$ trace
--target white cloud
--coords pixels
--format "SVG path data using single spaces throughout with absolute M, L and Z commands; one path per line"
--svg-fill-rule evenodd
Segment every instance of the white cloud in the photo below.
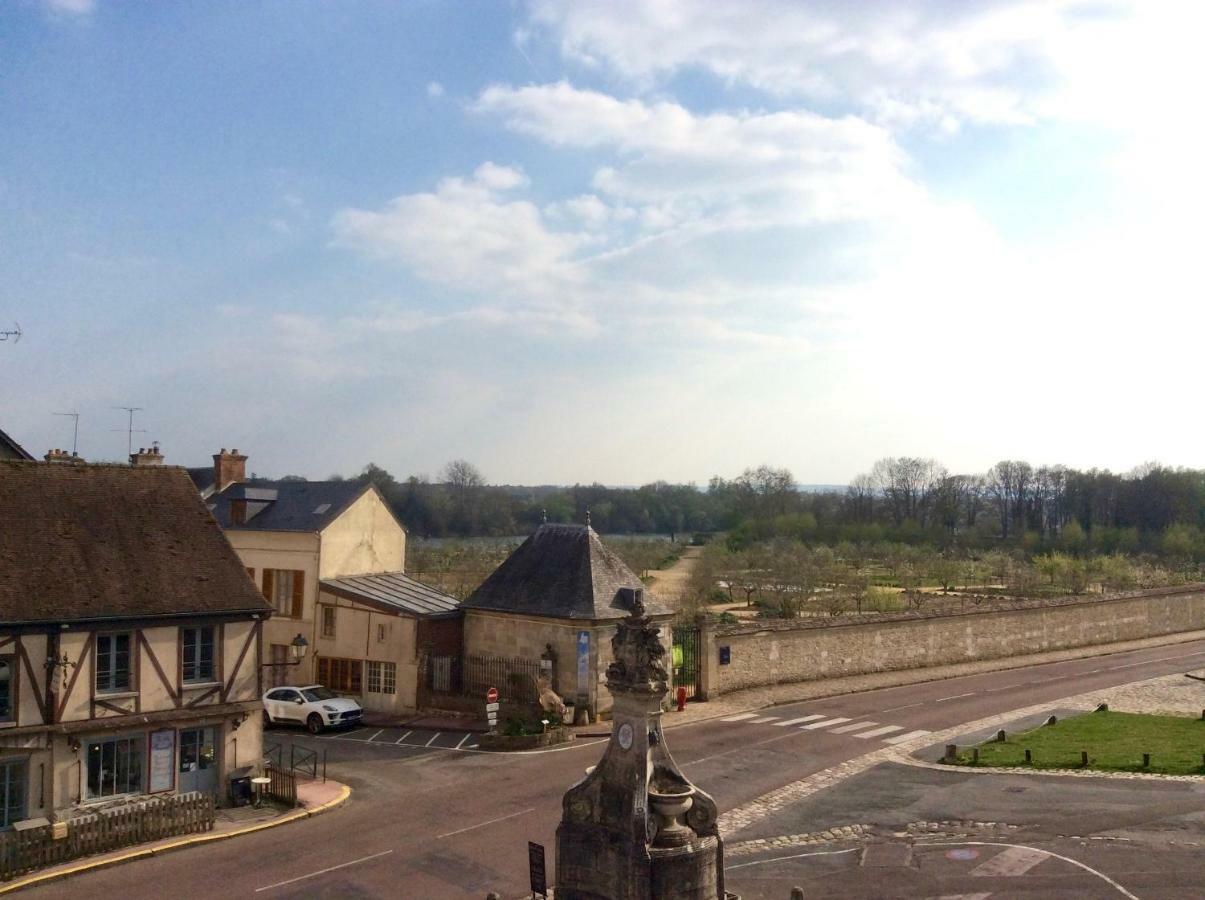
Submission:
M 1064 80 L 1063 51 L 1068 40 L 1086 26 L 1109 27 L 1127 18 L 1121 3 L 1088 7 L 1075 0 L 996 0 L 974 3 L 946 0 L 902 4 L 894 0 L 861 0 L 855 3 L 818 4 L 781 0 L 753 0 L 741 3 L 697 3 L 690 0 L 582 2 L 578 0 L 532 0 L 526 32 L 546 34 L 556 42 L 565 57 L 589 66 L 604 67 L 639 84 L 651 84 L 685 69 L 702 69 L 728 82 L 748 85 L 778 97 L 802 97 L 814 103 L 853 105 L 882 121 L 908 124 L 925 123 L 948 132 L 963 122 L 1015 124 L 1032 123 Z
M 43 0 L 43 4 L 49 12 L 56 15 L 71 16 L 85 16 L 90 14 L 95 10 L 96 0 Z
M 427 95 L 432 98 L 442 97 L 445 92 L 443 85 L 437 81 L 432 81 L 427 84 L 426 89 Z

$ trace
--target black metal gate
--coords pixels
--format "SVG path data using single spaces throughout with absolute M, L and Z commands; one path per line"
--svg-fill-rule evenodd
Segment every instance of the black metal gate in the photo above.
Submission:
M 672 628 L 672 653 L 673 679 L 675 687 L 685 688 L 687 700 L 696 699 L 701 693 L 701 651 L 702 653 L 700 627 L 693 625 L 679 625 Z

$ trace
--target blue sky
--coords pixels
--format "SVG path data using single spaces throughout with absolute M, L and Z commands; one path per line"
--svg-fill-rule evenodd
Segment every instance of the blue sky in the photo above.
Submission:
M 956 471 L 980 471 L 1003 457 L 1125 469 L 1149 459 L 1200 466 L 1202 429 L 1187 410 L 1202 322 L 1195 259 L 1205 143 L 1192 111 L 1202 71 L 1192 39 L 1203 13 L 1193 2 L 761 3 L 126 3 L 113 0 L 14 0 L 0 9 L 0 322 L 20 321 L 25 339 L 0 346 L 0 426 L 38 453 L 71 439 L 63 409 L 81 411 L 80 451 L 92 459 L 124 456 L 121 404 L 142 406 L 140 442 L 159 439 L 171 463 L 199 464 L 220 447 L 239 446 L 260 473 L 349 474 L 371 459 L 397 473 L 436 473 L 448 459 L 468 457 L 495 482 L 702 480 L 762 462 L 788 466 L 802 482 L 845 481 L 883 455 L 934 455 Z

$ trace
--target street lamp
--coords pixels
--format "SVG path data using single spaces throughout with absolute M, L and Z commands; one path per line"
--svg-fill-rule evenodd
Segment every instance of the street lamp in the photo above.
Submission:
M 302 634 L 298 633 L 289 645 L 291 654 L 293 658 L 292 661 L 273 661 L 260 664 L 264 667 L 295 666 L 300 665 L 308 650 L 308 642 Z

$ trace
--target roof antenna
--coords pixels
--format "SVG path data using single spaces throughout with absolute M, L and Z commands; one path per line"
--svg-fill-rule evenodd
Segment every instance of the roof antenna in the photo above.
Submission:
M 585 512 L 585 523 L 588 529 L 591 527 L 591 513 L 588 507 Z
M 57 416 L 72 417 L 74 421 L 73 432 L 72 455 L 73 457 L 78 455 L 78 425 L 80 414 L 77 410 L 70 412 L 57 412 L 52 414 Z
M 18 343 L 22 335 L 22 331 L 20 325 L 15 322 L 13 330 L 0 330 L 0 342 L 8 341 L 11 337 L 14 344 Z
M 134 413 L 143 409 L 138 407 L 118 406 L 114 406 L 113 409 L 119 409 L 126 410 L 129 416 L 127 429 L 124 429 L 127 433 L 127 455 L 132 454 L 132 433 L 145 433 L 146 429 L 135 429 L 133 426 Z M 111 429 L 114 431 L 121 431 L 122 429 Z

